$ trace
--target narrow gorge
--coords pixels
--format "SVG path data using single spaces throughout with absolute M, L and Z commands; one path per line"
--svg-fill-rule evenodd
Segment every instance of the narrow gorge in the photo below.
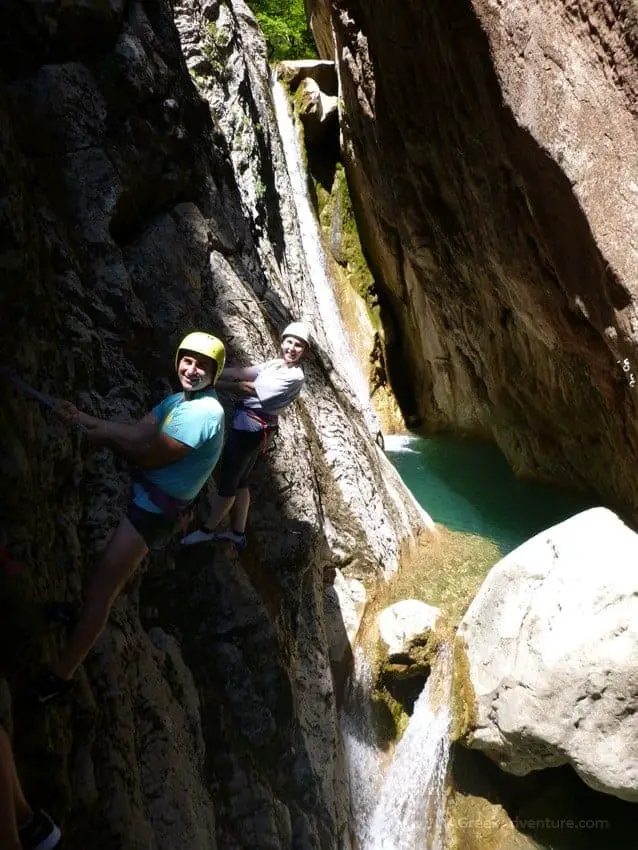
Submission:
M 637 396 L 638 190 L 636 116 L 638 12 L 631 0 L 435 0 L 429 3 L 304 0 L 319 60 L 276 63 L 252 9 L 242 0 L 5 0 L 0 5 L 0 267 L 2 490 L 0 497 L 0 718 L 7 723 L 26 795 L 61 823 L 64 848 L 118 850 L 595 850 L 628 835 L 638 796 L 638 578 Z M 280 331 L 294 319 L 309 323 L 314 338 L 303 391 L 255 473 L 246 549 L 225 544 L 154 551 L 119 600 L 68 701 L 35 705 L 29 685 L 60 651 L 65 628 L 45 621 L 44 602 L 76 601 L 127 500 L 131 468 L 107 450 L 97 450 L 12 381 L 7 366 L 31 387 L 103 417 L 138 419 L 172 389 L 175 348 L 186 332 L 203 328 L 224 340 L 228 363 L 244 365 L 277 356 Z M 596 507 L 538 535 L 509 554 L 471 549 L 454 561 L 452 534 L 432 521 L 383 451 L 389 433 L 422 435 L 451 435 L 494 442 L 518 477 L 579 490 Z M 529 828 L 547 815 L 611 823 L 610 831 Z

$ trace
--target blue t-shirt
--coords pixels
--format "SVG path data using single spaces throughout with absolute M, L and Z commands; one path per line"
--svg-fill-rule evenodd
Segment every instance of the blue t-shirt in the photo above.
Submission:
M 224 412 L 214 390 L 209 389 L 192 398 L 185 399 L 183 392 L 172 394 L 151 410 L 153 415 L 158 420 L 159 430 L 174 439 L 189 446 L 191 450 L 186 456 L 163 467 L 152 469 L 144 469 L 144 475 L 169 495 L 185 500 L 191 500 L 198 494 L 208 479 L 218 460 L 222 449 L 224 432 Z M 141 484 L 134 483 L 133 500 L 142 509 L 155 513 L 161 513 L 160 509 L 152 502 Z

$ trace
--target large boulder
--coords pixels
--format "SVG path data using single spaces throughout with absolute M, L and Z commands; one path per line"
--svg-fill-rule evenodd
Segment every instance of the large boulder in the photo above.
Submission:
M 307 143 L 316 144 L 320 143 L 331 133 L 338 134 L 338 98 L 322 92 L 317 82 L 311 78 L 306 78 L 301 82 L 297 91 L 297 101 L 299 112 L 304 128 L 305 139 Z
M 395 656 L 403 656 L 409 654 L 411 645 L 415 638 L 429 634 L 433 631 L 440 613 L 439 609 L 418 600 L 406 599 L 395 603 L 384 609 L 378 616 L 379 635 L 391 660 Z
M 437 641 L 435 630 L 440 614 L 440 609 L 415 599 L 405 599 L 391 605 L 382 610 L 377 619 L 380 648 L 383 660 L 382 671 L 385 681 L 421 678 L 429 674 L 432 660 L 436 650 Z
M 476 714 L 468 745 L 483 751 L 507 771 L 520 776 L 539 769 L 569 764 L 590 787 L 630 801 L 638 801 L 638 536 L 607 509 L 597 508 L 584 512 L 532 538 L 498 563 L 491 571 L 463 619 L 458 632 L 466 643 L 471 682 L 476 696 Z
M 309 79 L 313 80 L 326 95 L 333 96 L 337 95 L 338 87 L 337 70 L 333 61 L 313 60 L 297 60 L 283 61 L 277 65 L 277 73 L 279 78 L 294 92 L 304 81 Z

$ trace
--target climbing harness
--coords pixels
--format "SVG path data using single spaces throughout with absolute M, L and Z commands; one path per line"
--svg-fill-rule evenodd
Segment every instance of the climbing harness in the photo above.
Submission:
M 9 378 L 14 385 L 25 394 L 33 398 L 49 409 L 54 409 L 58 402 L 51 396 L 34 388 L 23 380 L 12 370 L 5 367 L 1 367 L 0 371 Z M 86 426 L 78 422 L 74 422 L 73 427 L 79 430 L 83 431 L 87 430 Z
M 132 481 L 139 484 L 145 491 L 152 503 L 157 506 L 165 517 L 170 520 L 178 519 L 182 533 L 186 533 L 189 517 L 189 509 L 192 504 L 193 500 L 185 500 L 174 497 L 168 494 L 152 481 L 138 468 L 133 468 L 132 473 Z
M 246 415 L 250 419 L 258 423 L 262 430 L 263 437 L 260 452 L 261 455 L 265 454 L 267 450 L 270 438 L 272 436 L 278 431 L 278 426 L 271 425 L 264 419 L 251 409 L 243 406 L 240 408 Z

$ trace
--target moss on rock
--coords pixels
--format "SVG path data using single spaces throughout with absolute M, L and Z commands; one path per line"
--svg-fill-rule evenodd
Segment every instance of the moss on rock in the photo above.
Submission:
M 452 704 L 452 726 L 450 734 L 451 741 L 456 741 L 468 738 L 476 724 L 477 714 L 476 699 L 471 680 L 470 672 L 465 643 L 462 639 L 457 637 L 454 646 L 454 662 Z

